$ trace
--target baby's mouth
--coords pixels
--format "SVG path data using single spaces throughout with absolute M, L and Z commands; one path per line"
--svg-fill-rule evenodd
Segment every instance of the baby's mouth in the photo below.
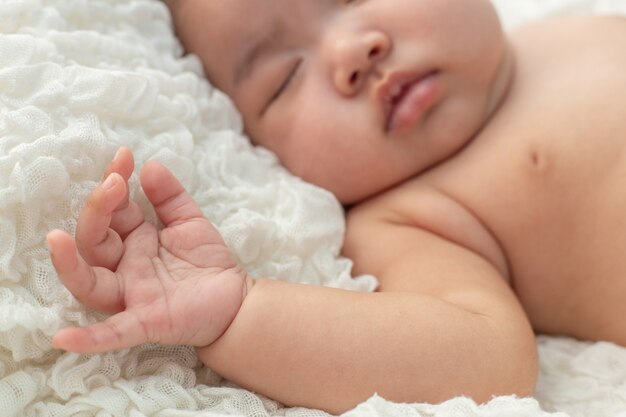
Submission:
M 412 127 L 422 119 L 424 115 L 432 106 L 438 97 L 439 93 L 437 71 L 431 71 L 423 73 L 417 74 L 400 73 L 392 75 L 387 82 L 385 82 L 379 91 L 379 96 L 382 103 L 385 119 L 385 132 L 393 132 L 402 130 Z

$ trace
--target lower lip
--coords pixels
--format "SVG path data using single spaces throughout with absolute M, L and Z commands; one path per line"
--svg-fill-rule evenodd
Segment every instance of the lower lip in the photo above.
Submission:
M 437 73 L 431 73 L 411 85 L 400 101 L 393 106 L 387 126 L 388 131 L 400 131 L 414 126 L 421 121 L 425 114 L 435 103 L 439 94 L 439 90 L 437 80 Z

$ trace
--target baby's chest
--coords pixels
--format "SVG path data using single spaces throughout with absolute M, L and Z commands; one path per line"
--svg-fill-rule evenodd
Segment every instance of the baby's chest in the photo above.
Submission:
M 619 293 L 622 300 L 626 292 L 626 72 L 626 49 L 603 54 L 581 50 L 560 56 L 555 49 L 549 63 L 520 55 L 518 78 L 505 105 L 469 147 L 431 178 L 437 187 L 465 205 L 482 223 L 497 241 L 506 257 L 515 291 L 533 319 L 553 316 L 555 323 L 566 320 L 590 296 L 606 300 Z
M 626 90 L 624 75 L 612 73 L 615 81 L 611 87 L 601 84 L 607 82 L 581 70 L 577 75 L 540 79 L 536 86 L 527 85 L 498 119 L 494 121 L 467 156 L 465 175 L 456 190 L 495 236 L 506 255 L 516 291 L 526 306 L 547 306 L 557 299 L 564 305 L 574 305 L 588 294 L 609 293 L 617 288 L 626 291 Z
M 601 247 L 618 244 L 626 249 L 626 112 L 614 97 L 608 97 L 608 88 L 583 86 L 573 80 L 568 82 L 554 80 L 551 87 L 544 86 L 535 97 L 522 97 L 508 109 L 507 119 L 495 120 L 493 129 L 485 131 L 483 156 L 479 144 L 476 148 L 472 168 L 476 174 L 469 177 L 464 189 L 475 191 L 466 198 L 499 238 L 514 263 L 517 258 L 524 264 L 532 263 L 544 269 L 555 264 L 554 259 L 568 259 L 572 268 L 577 268 L 576 263 L 587 255 L 598 256 Z M 626 98 L 626 78 L 622 87 L 622 96 Z M 591 81 L 581 76 L 578 80 L 584 84 Z M 626 277 L 626 263 L 623 271 Z
M 507 261 L 512 285 L 525 308 L 536 323 L 542 322 L 540 318 L 553 317 L 556 323 L 569 320 L 562 313 L 577 311 L 579 303 L 591 294 L 606 300 L 617 292 L 626 297 L 626 118 L 619 120 L 612 111 L 599 111 L 586 117 L 590 101 L 576 105 L 564 101 L 560 107 L 552 94 L 540 102 L 545 108 L 522 105 L 515 110 L 520 116 L 497 120 L 477 140 L 442 176 L 437 188 L 443 189 L 476 216 L 498 243 Z M 602 110 L 601 101 L 596 101 L 596 106 Z
M 540 47 L 531 43 L 518 50 L 518 71 L 508 99 L 503 107 L 459 160 L 463 172 L 473 175 L 458 175 L 464 183 L 457 191 L 469 190 L 466 196 L 496 229 L 506 230 L 506 224 L 516 235 L 534 225 L 541 225 L 546 230 L 557 230 L 559 224 L 570 223 L 564 232 L 571 233 L 573 222 L 580 228 L 590 221 L 589 227 L 597 227 L 597 221 L 588 219 L 590 214 L 621 218 L 626 211 L 626 70 L 626 51 L 596 48 L 585 51 L 561 51 L 563 45 L 547 46 L 548 52 L 538 56 L 533 52 Z

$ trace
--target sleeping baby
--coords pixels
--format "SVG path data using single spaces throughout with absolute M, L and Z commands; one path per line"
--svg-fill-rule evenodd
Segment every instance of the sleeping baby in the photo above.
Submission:
M 347 208 L 347 229 L 343 253 L 354 261 L 354 274 L 374 274 L 381 284 L 375 293 L 361 293 L 250 276 L 235 260 L 223 240 L 170 171 L 156 162 L 147 162 L 140 171 L 140 183 L 163 225 L 159 229 L 146 221 L 138 205 L 129 199 L 128 180 L 135 167 L 130 149 L 121 147 L 80 214 L 75 237 L 56 229 L 47 236 L 52 260 L 62 282 L 85 305 L 112 315 L 89 327 L 61 329 L 52 340 L 55 347 L 84 354 L 128 348 L 145 342 L 194 345 L 203 363 L 234 383 L 284 403 L 341 413 L 376 393 L 395 402 L 438 402 L 461 394 L 482 403 L 495 395 L 532 396 L 537 374 L 537 356 L 534 333 L 559 334 L 586 340 L 606 340 L 626 346 L 626 20 L 615 17 L 580 17 L 532 24 L 505 35 L 489 0 L 168 0 L 177 32 L 186 50 L 199 56 L 212 83 L 229 95 L 241 114 L 252 142 L 272 150 L 292 173 L 333 193 Z

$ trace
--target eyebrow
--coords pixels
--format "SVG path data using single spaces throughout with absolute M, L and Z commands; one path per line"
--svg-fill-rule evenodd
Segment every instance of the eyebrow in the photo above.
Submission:
M 252 69 L 256 61 L 264 55 L 265 55 L 275 47 L 283 36 L 285 29 L 284 25 L 281 21 L 275 20 L 271 23 L 271 30 L 263 36 L 256 39 L 247 45 L 242 53 L 235 67 L 234 76 L 235 85 L 239 84 L 250 75 Z

